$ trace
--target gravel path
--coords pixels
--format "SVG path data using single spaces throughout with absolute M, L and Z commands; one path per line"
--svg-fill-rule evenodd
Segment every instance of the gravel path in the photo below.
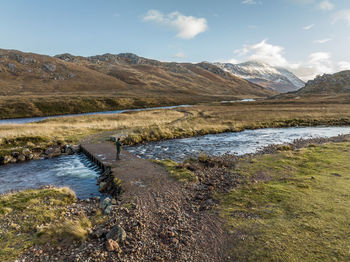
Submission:
M 199 261 L 229 261 L 224 251 L 227 236 L 220 220 L 210 200 L 208 206 L 203 199 L 203 194 L 199 196 L 198 192 L 204 187 L 197 184 L 183 184 L 173 179 L 161 166 L 146 160 L 141 159 L 123 150 L 120 161 L 115 161 L 115 146 L 109 142 L 100 144 L 85 144 L 83 147 L 103 162 L 112 166 L 112 174 L 122 181 L 123 192 L 112 207 L 110 214 L 105 222 L 93 228 L 87 240 L 83 243 L 75 243 L 55 249 L 48 245 L 32 248 L 23 257 L 24 261 Z M 117 227 L 124 229 L 127 237 L 119 242 L 112 252 L 108 240 L 108 232 Z M 90 210 L 92 206 L 98 207 L 99 201 L 88 201 L 84 207 L 84 200 L 74 209 L 79 209 L 88 216 L 94 213 Z

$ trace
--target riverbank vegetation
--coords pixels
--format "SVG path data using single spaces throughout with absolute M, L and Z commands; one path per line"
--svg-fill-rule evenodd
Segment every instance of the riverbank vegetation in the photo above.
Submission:
M 64 143 L 78 143 L 85 138 L 91 141 L 108 139 L 111 135 L 122 136 L 124 144 L 130 145 L 145 142 L 167 139 L 233 131 L 241 131 L 245 129 L 253 129 L 273 127 L 313 126 L 320 125 L 350 125 L 350 104 L 290 102 L 272 101 L 262 101 L 260 102 L 215 104 L 198 105 L 193 107 L 172 109 L 173 110 L 157 110 L 125 113 L 114 115 L 95 115 L 49 119 L 37 123 L 0 125 L 0 147 L 4 154 L 19 147 L 33 147 L 38 146 L 45 147 L 45 144 L 60 141 Z
M 49 116 L 69 114 L 76 114 L 94 112 L 119 110 L 152 107 L 175 105 L 183 103 L 192 104 L 199 100 L 190 99 L 185 99 L 185 97 L 177 98 L 171 98 L 164 97 L 160 98 L 144 97 L 143 98 L 119 96 L 113 95 L 109 96 L 93 95 L 82 95 L 72 94 L 71 96 L 59 94 L 55 96 L 33 96 L 29 95 L 25 96 L 0 96 L 0 119 L 16 118 Z M 206 99 L 207 101 L 211 101 L 210 99 Z
M 236 186 L 230 191 L 226 193 L 218 193 L 215 198 L 220 200 L 219 209 L 230 233 L 230 251 L 232 260 L 243 261 L 348 261 L 350 257 L 348 239 L 349 234 L 350 198 L 349 192 L 350 166 L 350 139 L 344 142 L 316 145 L 312 144 L 305 148 L 294 150 L 286 150 L 275 153 L 243 158 L 236 162 L 235 167 L 230 171 L 236 178 Z
M 74 192 L 67 188 L 46 188 L 42 189 L 32 189 L 4 195 L 0 196 L 0 241 L 1 245 L 0 254 L 0 261 L 13 261 L 17 258 L 27 249 L 35 245 L 41 244 L 42 245 L 49 244 L 53 247 L 60 245 L 65 245 L 75 241 L 82 241 L 88 236 L 88 230 L 91 226 L 91 222 L 83 213 L 72 214 L 71 209 L 77 200 Z

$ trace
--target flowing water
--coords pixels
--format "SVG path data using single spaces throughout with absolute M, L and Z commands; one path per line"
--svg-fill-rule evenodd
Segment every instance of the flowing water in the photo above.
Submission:
M 262 148 L 269 145 L 287 143 L 300 138 L 331 137 L 343 134 L 350 134 L 350 127 L 303 127 L 299 128 L 280 128 L 276 129 L 272 128 L 255 130 L 248 130 L 241 132 L 210 135 L 182 139 L 178 139 L 156 142 L 125 148 L 128 151 L 140 157 L 148 159 L 172 159 L 176 161 L 181 161 L 191 156 L 195 156 L 202 152 L 211 155 L 218 155 L 226 153 L 236 154 L 240 155 L 248 153 L 253 153 Z M 85 155 L 81 154 L 77 154 L 50 159 L 33 161 L 10 165 L 0 166 L 0 194 L 13 190 L 22 190 L 28 188 L 36 188 L 44 185 L 67 186 L 74 190 L 79 198 L 83 199 L 93 196 L 101 196 L 96 185 L 96 179 L 100 174 L 100 170 L 95 164 L 91 163 Z
M 19 163 L 0 166 L 0 194 L 14 190 L 21 190 L 29 188 L 37 188 L 46 185 L 63 186 L 67 186 L 74 190 L 78 198 L 83 199 L 93 196 L 102 196 L 99 192 L 96 183 L 101 171 L 98 166 L 89 161 L 85 155 L 81 154 L 74 154 L 76 155 L 62 156 L 56 158 Z
M 241 155 L 249 153 L 253 153 L 262 148 L 272 144 L 280 144 L 293 142 L 293 140 L 302 138 L 304 139 L 320 137 L 331 137 L 343 134 L 350 134 L 350 127 L 301 127 L 297 128 L 271 128 L 228 133 L 217 134 L 195 137 L 154 142 L 126 148 L 126 150 L 142 158 L 149 159 L 171 159 L 177 161 L 181 161 L 191 156 L 195 156 L 202 152 L 210 155 L 219 155 L 227 153 Z
M 52 118 L 68 117 L 81 116 L 88 115 L 115 114 L 119 114 L 127 112 L 140 111 L 145 111 L 161 109 L 172 109 L 177 108 L 190 107 L 190 105 L 179 105 L 177 106 L 170 106 L 162 107 L 146 108 L 134 109 L 130 109 L 111 111 L 94 112 L 77 114 L 71 114 L 61 115 L 51 116 L 37 117 L 21 118 L 5 119 L 1 119 L 0 121 L 0 125 L 5 124 L 23 124 L 36 122 L 40 122 L 40 121 Z

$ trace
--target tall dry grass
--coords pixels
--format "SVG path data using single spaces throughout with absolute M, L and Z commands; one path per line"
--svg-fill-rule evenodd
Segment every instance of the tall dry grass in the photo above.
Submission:
M 236 104 L 212 104 L 172 110 L 157 110 L 127 113 L 116 115 L 99 115 L 59 118 L 52 119 L 37 123 L 17 125 L 0 125 L 0 140 L 27 137 L 43 137 L 50 139 L 70 140 L 76 142 L 89 135 L 105 132 L 105 136 L 116 134 L 125 136 L 125 143 L 132 144 L 155 140 L 229 131 L 240 131 L 244 129 L 252 129 L 270 127 L 305 126 L 322 125 L 350 125 L 350 104 L 329 104 L 263 103 L 238 103 Z M 105 138 L 102 134 L 101 138 Z

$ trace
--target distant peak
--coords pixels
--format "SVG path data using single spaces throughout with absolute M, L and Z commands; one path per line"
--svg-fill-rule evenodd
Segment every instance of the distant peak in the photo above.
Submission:
M 244 66 L 250 66 L 248 65 L 253 66 L 268 67 L 272 67 L 271 65 L 265 62 L 264 62 L 253 60 L 249 61 L 247 61 L 239 64 L 237 65 Z

